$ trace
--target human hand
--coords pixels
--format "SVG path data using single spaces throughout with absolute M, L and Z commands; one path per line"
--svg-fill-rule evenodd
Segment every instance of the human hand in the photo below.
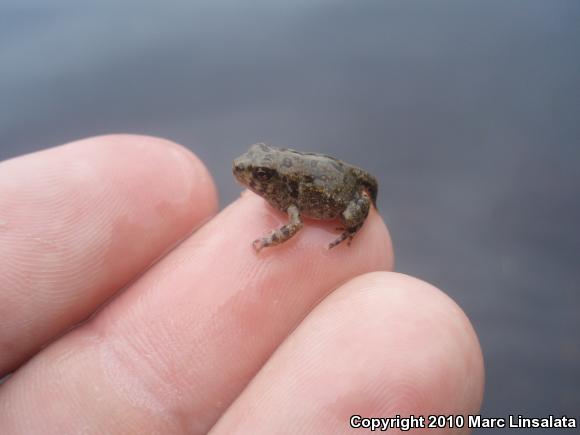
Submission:
M 356 414 L 366 417 L 477 413 L 483 396 L 483 365 L 478 340 L 466 316 L 450 298 L 429 284 L 392 271 L 393 255 L 389 234 L 378 214 L 373 210 L 351 246 L 327 250 L 332 224 L 308 222 L 298 235 L 283 245 L 255 254 L 250 242 L 287 219 L 250 192 L 215 216 L 217 201 L 214 184 L 203 164 L 188 151 L 165 140 L 136 136 L 105 136 L 85 140 L 0 163 L 0 375 L 18 369 L 0 388 L 0 434 L 132 433 L 341 433 L 350 432 L 349 419 Z

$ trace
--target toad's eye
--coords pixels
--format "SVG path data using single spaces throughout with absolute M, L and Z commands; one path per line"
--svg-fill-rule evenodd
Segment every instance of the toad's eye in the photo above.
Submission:
M 272 169 L 263 167 L 257 167 L 253 172 L 254 177 L 258 180 L 261 181 L 267 181 L 272 178 L 274 172 Z

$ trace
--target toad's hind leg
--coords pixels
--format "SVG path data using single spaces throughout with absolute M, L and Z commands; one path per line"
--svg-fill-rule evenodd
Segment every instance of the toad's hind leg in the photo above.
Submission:
M 287 210 L 289 219 L 289 223 L 269 233 L 268 235 L 254 241 L 253 244 L 254 249 L 258 252 L 263 248 L 277 245 L 284 242 L 293 236 L 301 229 L 303 225 L 298 208 L 294 205 L 291 205 Z
M 331 249 L 343 242 L 344 240 L 348 239 L 348 244 L 349 246 L 355 234 L 359 231 L 368 215 L 371 204 L 371 199 L 369 195 L 366 191 L 362 191 L 349 203 L 346 209 L 341 216 L 341 220 L 344 225 L 344 232 L 335 240 L 329 244 L 328 249 Z

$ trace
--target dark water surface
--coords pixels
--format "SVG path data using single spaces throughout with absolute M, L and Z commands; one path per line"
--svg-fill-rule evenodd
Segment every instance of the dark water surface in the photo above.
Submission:
M 188 146 L 204 160 L 216 178 L 223 206 L 240 194 L 230 174 L 230 161 L 252 143 L 260 141 L 332 154 L 370 169 L 381 181 L 379 205 L 394 237 L 398 270 L 423 278 L 442 288 L 462 306 L 473 322 L 482 343 L 488 373 L 483 414 L 498 417 L 517 412 L 529 416 L 580 415 L 580 3 L 576 1 L 449 1 L 427 2 L 389 1 L 270 1 L 134 2 L 101 1 L 88 7 L 76 1 L 3 1 L 0 5 L 0 158 L 6 158 L 87 136 L 111 132 L 132 132 L 164 136 Z

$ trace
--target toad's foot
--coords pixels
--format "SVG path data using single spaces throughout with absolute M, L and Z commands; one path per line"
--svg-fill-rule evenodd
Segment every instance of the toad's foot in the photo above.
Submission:
M 335 240 L 328 245 L 328 249 L 331 249 L 335 247 L 344 241 L 348 239 L 347 245 L 350 246 L 351 243 L 353 238 L 356 231 L 355 232 L 345 231 Z
M 277 245 L 286 241 L 296 234 L 303 226 L 297 206 L 292 205 L 288 209 L 289 223 L 275 230 L 263 237 L 254 241 L 253 244 L 254 249 L 258 252 L 263 248 Z

